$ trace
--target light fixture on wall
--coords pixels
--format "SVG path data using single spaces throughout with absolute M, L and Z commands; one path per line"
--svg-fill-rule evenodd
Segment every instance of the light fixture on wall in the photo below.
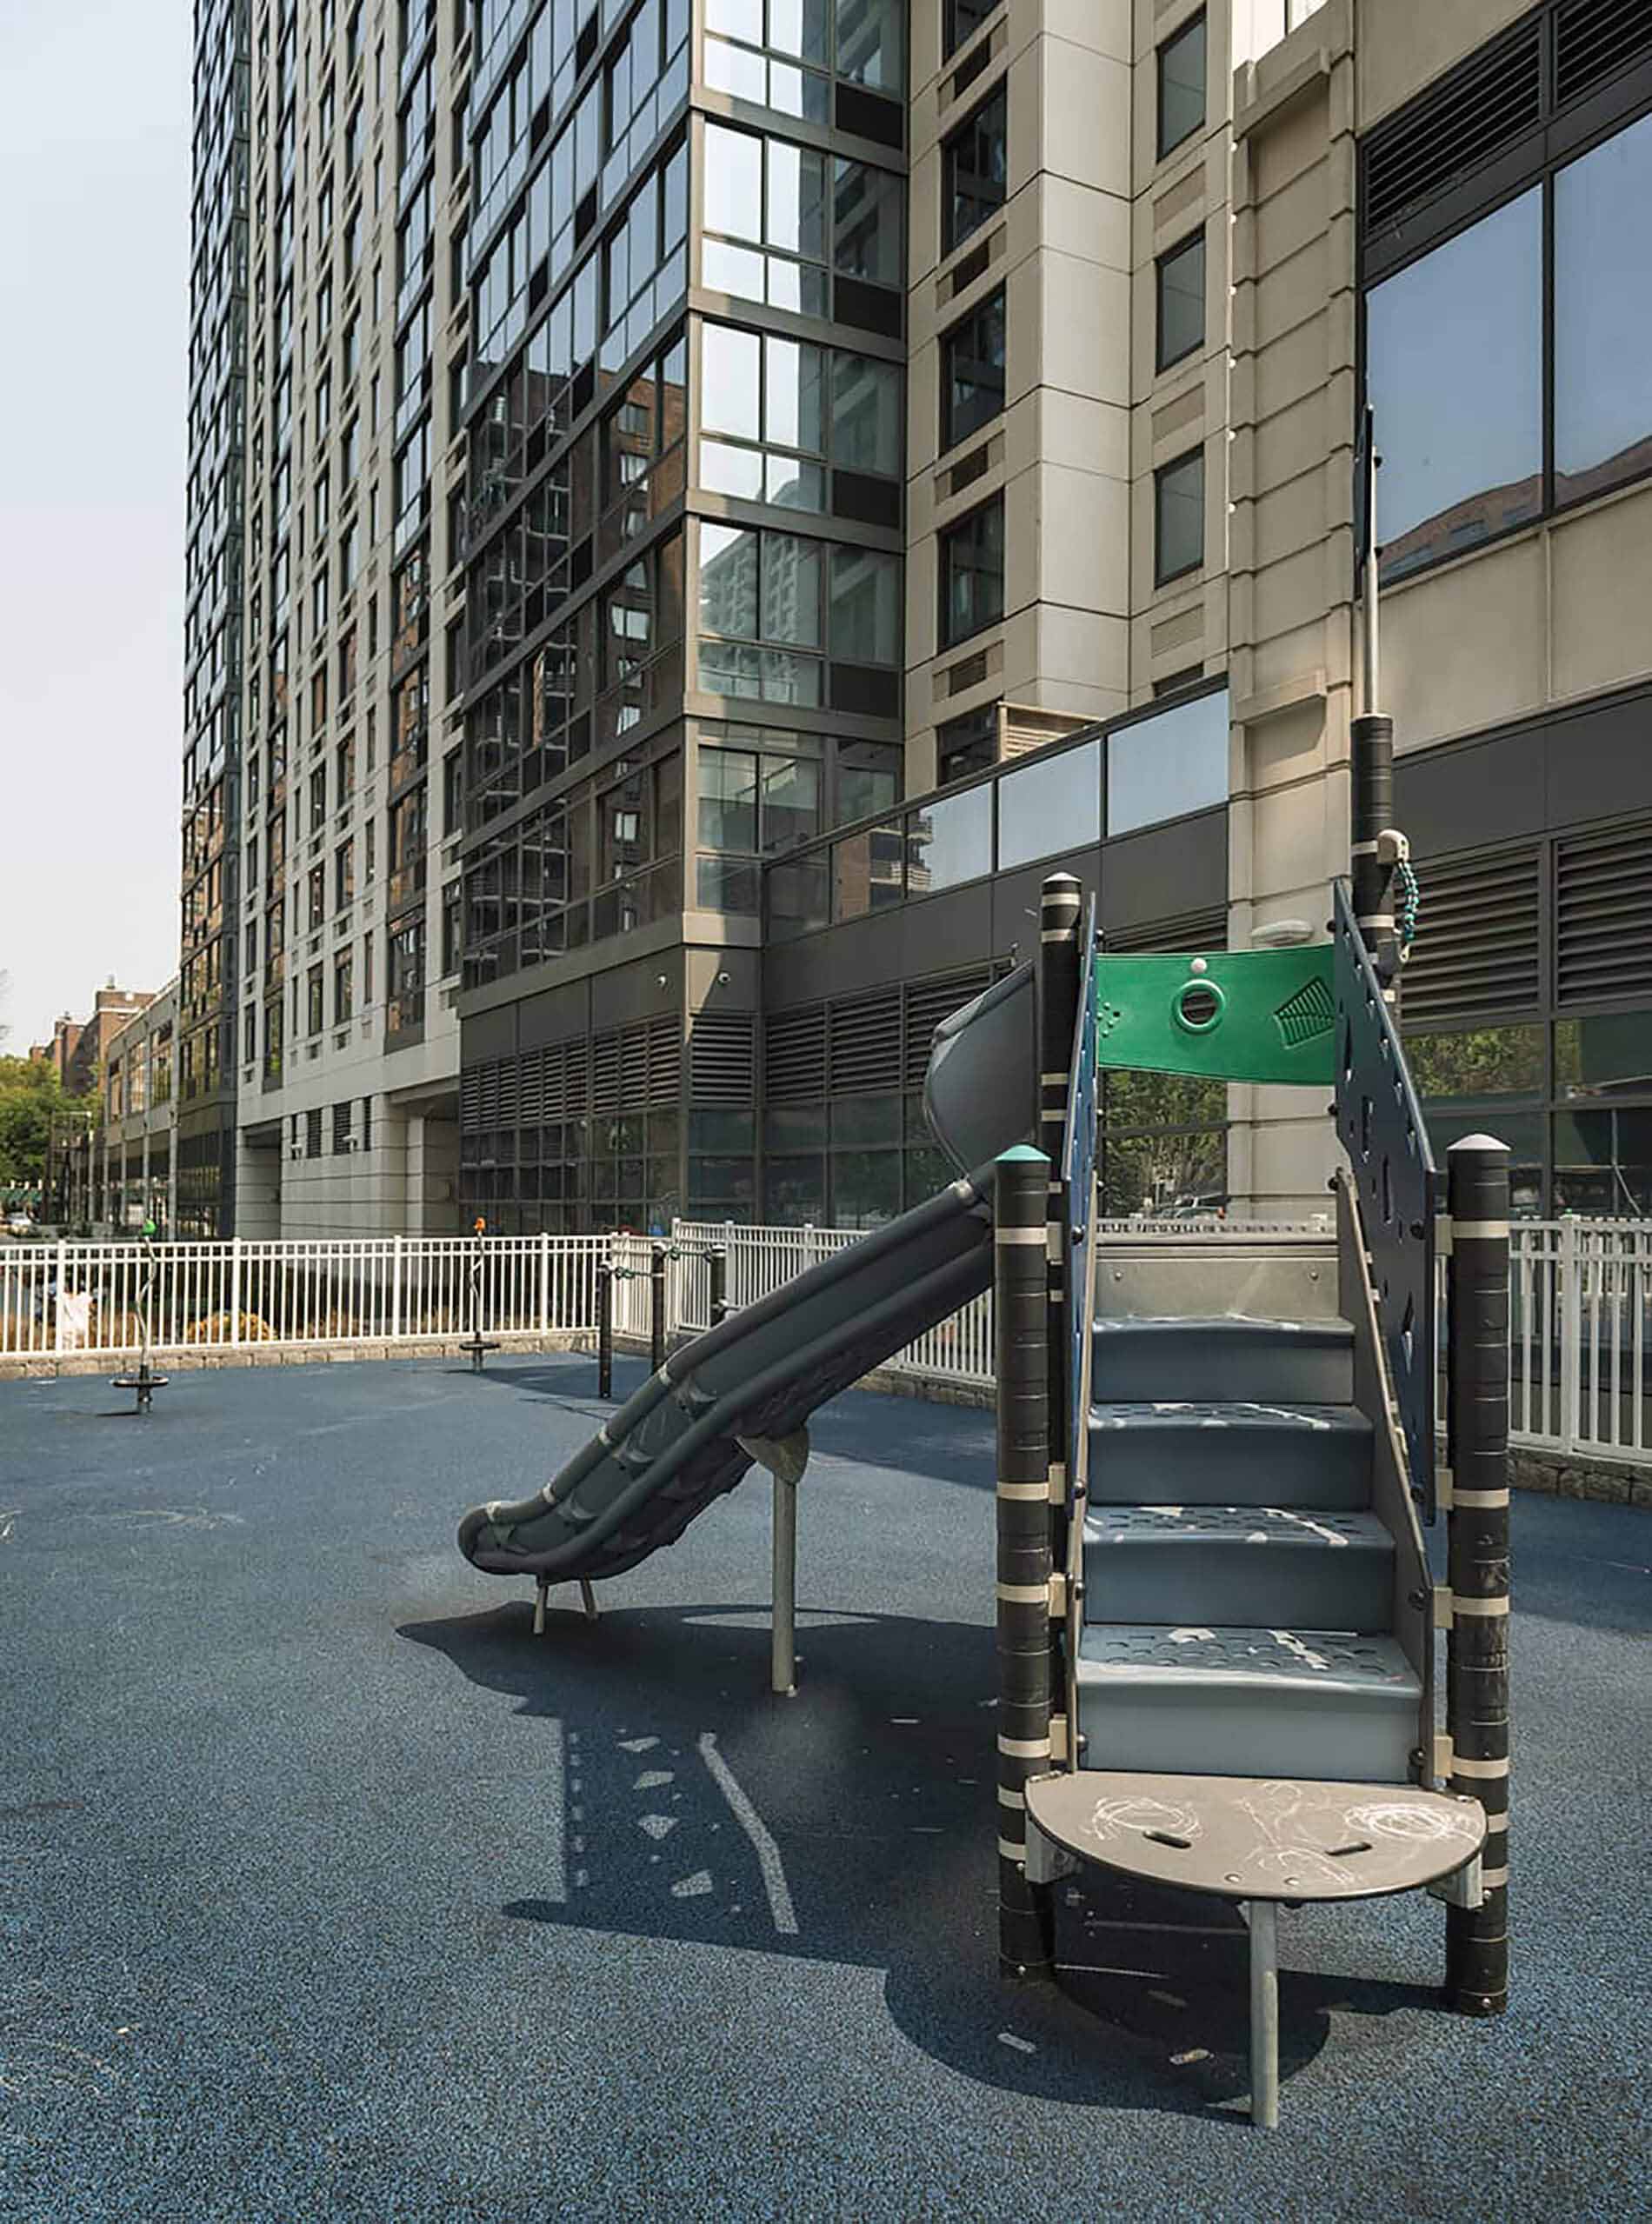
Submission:
M 1310 941 L 1314 929 L 1309 922 L 1296 917 L 1284 917 L 1253 928 L 1251 938 L 1254 946 L 1267 949 L 1279 949 L 1300 945 Z

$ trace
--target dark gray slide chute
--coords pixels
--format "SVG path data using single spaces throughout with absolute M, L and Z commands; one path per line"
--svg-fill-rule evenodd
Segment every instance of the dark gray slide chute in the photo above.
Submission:
M 932 1055 L 924 1100 L 939 1142 L 956 1157 L 963 1142 L 974 1147 L 982 1163 L 940 1193 L 678 1348 L 552 1482 L 527 1499 L 480 1506 L 463 1516 L 457 1537 L 462 1553 L 483 1571 L 562 1580 L 617 1575 L 676 1538 L 708 1504 L 734 1487 L 754 1462 L 749 1445 L 790 1438 L 816 1408 L 989 1287 L 992 1276 L 991 1159 L 1028 1133 L 1033 1104 L 1032 969 L 1025 966 L 942 1024 Z

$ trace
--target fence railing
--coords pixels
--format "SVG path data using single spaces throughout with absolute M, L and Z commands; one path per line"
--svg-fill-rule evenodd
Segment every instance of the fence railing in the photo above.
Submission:
M 225 1353 L 260 1344 L 381 1342 L 409 1346 L 460 1337 L 596 1333 L 601 1267 L 615 1268 L 613 1328 L 620 1340 L 645 1344 L 650 1329 L 650 1262 L 658 1240 L 623 1234 L 563 1236 L 383 1239 L 166 1243 L 21 1242 L 0 1248 L 0 1357 L 82 1354 L 119 1360 L 143 1348 L 145 1313 L 154 1351 Z M 1652 1221 L 1564 1219 L 1513 1222 L 1510 1255 L 1510 1423 L 1515 1443 L 1612 1462 L 1652 1464 Z M 667 1334 L 700 1331 L 711 1325 L 710 1251 L 723 1250 L 729 1308 L 746 1307 L 858 1239 L 856 1231 L 679 1222 L 665 1247 Z M 888 1372 L 950 1385 L 991 1385 L 994 1326 L 989 1291 L 917 1338 L 888 1363 Z M 1165 1241 L 1265 1230 L 1263 1226 L 1187 1219 L 1102 1222 L 1102 1242 Z M 1323 1223 L 1264 1224 L 1279 1235 L 1323 1235 Z

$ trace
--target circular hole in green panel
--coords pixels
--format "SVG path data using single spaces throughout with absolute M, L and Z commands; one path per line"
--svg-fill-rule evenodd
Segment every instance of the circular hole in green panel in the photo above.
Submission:
M 1174 1015 L 1177 1024 L 1189 1033 L 1198 1035 L 1208 1032 L 1216 1025 L 1222 1015 L 1225 1002 L 1222 992 L 1215 983 L 1206 980 L 1191 980 L 1182 985 L 1176 993 L 1174 1002 Z

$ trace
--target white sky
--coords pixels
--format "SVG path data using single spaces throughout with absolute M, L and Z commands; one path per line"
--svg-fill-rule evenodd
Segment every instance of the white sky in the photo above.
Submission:
M 177 968 L 189 236 L 190 11 L 190 0 L 0 0 L 0 972 L 10 977 L 0 1003 L 7 1055 L 45 1037 L 59 1009 L 83 1016 L 109 974 L 127 987 L 158 989 Z

